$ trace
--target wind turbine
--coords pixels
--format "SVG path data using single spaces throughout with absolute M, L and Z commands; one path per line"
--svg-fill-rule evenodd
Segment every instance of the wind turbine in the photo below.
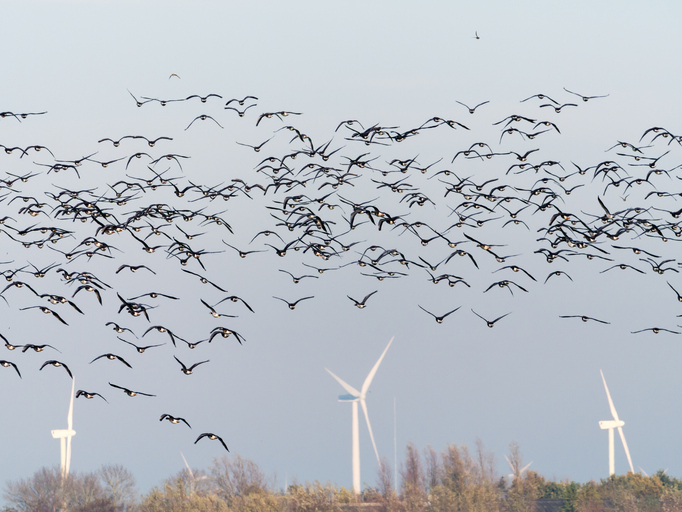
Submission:
M 194 494 L 196 491 L 196 482 L 208 478 L 207 474 L 196 478 L 192 470 L 182 452 L 180 452 L 187 469 L 190 479 L 190 494 Z
M 352 462 L 353 484 L 353 491 L 356 495 L 360 493 L 360 464 L 359 441 L 358 406 L 358 402 L 361 405 L 367 424 L 370 436 L 378 462 L 380 461 L 369 419 L 365 399 L 369 387 L 377 371 L 379 366 L 392 342 L 394 338 L 393 336 L 378 360 L 369 373 L 364 382 L 360 391 L 355 389 L 326 368 L 324 369 L 349 393 L 344 395 L 339 395 L 339 402 L 352 402 Z
M 75 380 L 72 378 L 72 385 L 69 408 L 67 418 L 67 429 L 53 430 L 51 432 L 53 438 L 60 439 L 60 447 L 61 463 L 60 465 L 62 477 L 65 478 L 69 472 L 71 457 L 71 439 L 76 433 L 73 429 L 73 408 L 75 384 Z
M 624 422 L 620 420 L 612 400 L 602 371 L 600 370 L 601 375 L 605 388 L 613 420 L 603 421 L 599 421 L 600 429 L 607 429 L 609 434 L 609 476 L 614 475 L 615 474 L 614 451 L 614 435 L 613 430 L 617 427 L 627 458 L 630 466 L 630 470 L 633 474 L 634 471 L 629 451 L 622 428 L 624 426 Z
M 508 475 L 511 482 L 516 478 L 521 478 L 524 472 L 529 468 L 533 461 L 529 463 L 522 468 L 518 468 L 518 464 L 513 464 L 511 460 L 505 455 L 505 459 L 506 459 L 509 465 L 512 472 Z

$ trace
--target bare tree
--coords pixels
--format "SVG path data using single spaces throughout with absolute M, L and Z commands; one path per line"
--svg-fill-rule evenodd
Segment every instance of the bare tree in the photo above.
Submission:
M 105 495 L 96 475 L 91 473 L 80 475 L 72 473 L 63 478 L 59 467 L 41 468 L 32 477 L 16 482 L 6 482 L 4 497 L 13 507 L 17 512 L 53 512 L 57 510 L 71 510 L 80 512 L 93 511 L 114 512 L 113 503 Z
M 429 489 L 433 489 L 439 482 L 440 467 L 438 453 L 432 447 L 427 445 L 427 446 L 424 450 L 424 457 L 426 468 L 426 484 Z
M 136 482 L 132 473 L 120 464 L 108 464 L 103 466 L 98 470 L 97 474 L 103 486 L 104 493 L 112 502 L 115 508 L 123 508 L 135 503 L 137 495 Z
M 403 503 L 407 512 L 420 511 L 425 509 L 427 492 L 426 491 L 424 472 L 419 452 L 413 443 L 408 443 L 406 451 L 406 457 L 401 472 Z
M 236 454 L 235 456 L 230 458 L 224 456 L 219 459 L 214 459 L 213 463 L 210 468 L 211 476 L 215 485 L 218 489 L 218 494 L 231 506 L 237 496 L 243 497 L 253 493 L 264 493 L 274 485 L 266 477 L 257 464 Z

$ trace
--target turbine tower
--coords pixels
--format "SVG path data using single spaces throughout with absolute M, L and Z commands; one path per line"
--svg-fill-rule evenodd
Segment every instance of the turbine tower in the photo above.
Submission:
M 60 439 L 60 448 L 61 462 L 60 466 L 61 470 L 62 478 L 65 478 L 69 472 L 71 457 L 71 439 L 76 433 L 73 429 L 73 408 L 75 384 L 75 380 L 72 378 L 72 385 L 70 403 L 67 418 L 67 429 L 53 430 L 51 432 L 53 438 Z
M 624 426 L 624 422 L 620 420 L 617 413 L 610 394 L 602 371 L 600 371 L 606 392 L 613 420 L 603 421 L 599 421 L 600 429 L 608 429 L 609 441 L 609 476 L 614 475 L 615 474 L 614 451 L 614 428 L 617 428 L 627 457 L 630 467 L 630 471 L 634 473 L 633 467 L 630 454 L 622 428 Z
M 358 407 L 358 403 L 361 405 L 366 421 L 373 447 L 378 461 L 380 460 L 373 435 L 368 415 L 365 399 L 367 391 L 378 368 L 394 338 L 392 337 L 378 360 L 369 373 L 364 382 L 360 391 L 352 387 L 326 368 L 326 371 L 349 393 L 344 395 L 339 395 L 339 402 L 352 402 L 352 462 L 353 484 L 353 491 L 356 495 L 360 493 L 360 463 L 359 440 Z

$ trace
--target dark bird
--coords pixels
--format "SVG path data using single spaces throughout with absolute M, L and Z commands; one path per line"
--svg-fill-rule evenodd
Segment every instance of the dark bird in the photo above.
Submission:
M 496 322 L 510 314 L 512 312 L 510 312 L 499 317 L 492 321 L 488 320 L 474 311 L 473 309 L 470 310 L 477 316 L 486 322 L 486 323 L 489 328 L 493 328 Z
M 655 334 L 657 334 L 661 332 L 667 332 L 678 335 L 682 333 L 663 328 L 657 327 L 654 327 L 650 328 L 643 329 L 636 331 L 632 331 L 633 334 L 639 333 L 647 331 L 651 331 Z
M 204 120 L 209 119 L 210 119 L 222 129 L 224 127 L 217 122 L 214 118 L 209 115 L 204 114 L 198 116 L 192 120 L 185 130 L 185 131 L 189 129 L 196 120 L 206 121 Z
M 237 142 L 235 142 L 239 145 L 240 145 L 252 148 L 255 152 L 259 152 L 266 143 L 270 141 L 272 138 L 271 136 L 270 138 L 260 144 L 256 146 L 255 146 L 248 144 Z
M 193 371 L 194 368 L 202 364 L 209 362 L 209 360 L 202 361 L 194 364 L 188 368 L 185 364 L 181 362 L 178 358 L 174 356 L 175 360 L 182 366 L 181 371 L 186 375 L 191 375 Z
M 571 106 L 577 107 L 578 105 L 576 104 L 568 103 L 556 106 L 558 105 L 544 104 L 539 106 L 542 107 L 550 107 L 554 109 L 556 113 L 561 113 L 561 112 L 564 107 Z
M 579 318 L 584 322 L 586 322 L 590 320 L 605 324 L 610 324 L 610 322 L 605 321 L 590 317 L 583 315 L 560 315 L 560 318 Z
M 127 395 L 133 397 L 137 395 L 140 395 L 154 397 L 157 395 L 149 394 L 137 391 L 133 391 L 129 389 L 116 385 L 113 384 L 109 382 L 109 385 L 115 388 L 123 390 Z
M 114 322 L 108 322 L 104 325 L 107 326 L 111 325 L 113 326 L 113 330 L 117 332 L 118 333 L 122 333 L 126 331 L 128 331 L 132 334 L 137 338 L 135 334 L 131 329 L 127 328 L 121 327 L 117 324 Z
M 143 337 L 151 331 L 155 330 L 161 333 L 165 333 L 169 335 L 174 346 L 176 347 L 175 338 L 181 339 L 179 340 L 186 341 L 175 334 L 165 327 L 164 326 L 156 325 L 148 328 L 142 336 Z M 150 349 L 151 347 L 145 347 Z M 140 351 L 138 348 L 138 352 Z
M 524 269 L 518 266 L 514 265 L 510 265 L 508 266 L 502 267 L 494 271 L 493 272 L 493 273 L 506 269 L 510 269 L 514 272 L 518 272 L 520 271 L 524 273 L 530 278 L 534 281 L 536 281 L 536 279 L 529 273 Z
M 21 375 L 19 370 L 15 363 L 8 361 L 4 360 L 0 360 L 0 366 L 7 367 L 13 367 L 21 379 Z
M 20 308 L 20 310 L 36 309 L 34 308 L 36 308 L 40 309 L 43 313 L 47 314 L 51 314 L 61 322 L 65 325 L 69 326 L 68 325 L 68 323 L 63 320 L 57 313 L 46 307 L 42 306 L 28 306 L 30 307 Z
M 133 266 L 129 265 L 125 264 L 127 265 L 122 265 L 117 269 L 115 273 L 117 274 L 122 270 L 127 268 L 128 269 L 132 272 L 136 272 L 141 269 L 145 269 L 153 273 L 154 274 L 156 274 L 156 272 L 144 265 Z
M 304 298 L 299 299 L 294 302 L 290 302 L 282 298 L 273 296 L 273 298 L 280 300 L 284 302 L 288 305 L 289 309 L 294 310 L 297 304 L 302 301 L 305 300 L 314 298 L 314 296 L 302 297 Z
M 470 114 L 474 114 L 476 109 L 481 106 L 486 104 L 489 103 L 489 100 L 478 104 L 477 105 L 473 107 L 469 107 L 469 106 L 459 101 L 455 102 L 467 108 Z
M 227 291 L 210 281 L 204 277 L 196 273 L 189 271 L 185 269 L 180 269 L 184 272 L 194 276 L 198 277 L 203 284 L 209 284 L 211 285 L 220 291 L 227 293 Z
M 215 336 L 220 335 L 224 338 L 231 336 L 229 335 L 234 335 L 240 345 L 242 345 L 242 341 L 245 341 L 241 335 L 235 331 L 221 326 L 222 327 L 217 327 L 212 330 L 210 336 L 208 340 L 209 344 Z
M 101 394 L 92 392 L 88 392 L 83 390 L 78 390 L 76 393 L 75 397 L 78 398 L 81 396 L 83 396 L 88 399 L 92 399 L 96 396 L 98 396 L 108 403 L 108 401 Z
M 223 243 L 237 252 L 241 258 L 246 258 L 249 254 L 263 252 L 267 252 L 264 250 L 259 250 L 243 251 L 229 244 L 227 244 L 223 239 Z
M 231 318 L 235 318 L 235 316 L 234 315 L 230 315 L 219 313 L 215 310 L 215 306 L 210 305 L 202 299 L 200 299 L 201 303 L 206 307 L 214 318 L 225 317 Z
M 39 295 L 31 286 L 26 283 L 19 281 L 14 281 L 7 285 L 0 293 L 0 295 L 3 295 L 5 291 L 12 287 L 15 287 L 19 289 L 25 287 L 30 290 L 35 294 L 33 295 L 39 296 Z
M 214 93 L 212 93 L 205 96 L 201 96 L 196 94 L 191 95 L 185 98 L 185 101 L 189 100 L 193 98 L 199 98 L 202 103 L 206 103 L 207 99 L 211 97 L 216 97 L 220 99 L 223 97 L 219 95 Z
M 55 367 L 63 367 L 71 378 L 73 379 L 73 376 L 71 372 L 67 366 L 63 363 L 56 360 L 48 360 L 41 366 L 39 370 L 42 370 L 45 366 L 50 365 L 54 366 Z
M 227 107 L 227 106 L 231 104 L 229 103 L 236 102 L 241 106 L 243 106 L 248 99 L 250 99 L 258 101 L 257 97 L 251 95 L 247 95 L 242 99 L 241 100 L 234 98 L 226 102 L 225 106 Z
M 285 270 L 279 269 L 279 271 L 288 274 L 293 280 L 294 284 L 298 284 L 302 279 L 307 278 L 319 278 L 319 276 L 309 275 L 295 276 L 291 273 Z
M 212 440 L 219 440 L 225 449 L 229 452 L 229 450 L 222 438 L 212 433 L 201 433 L 203 434 L 199 435 L 194 443 L 195 444 L 201 439 L 205 437 L 206 437 Z
M 255 103 L 245 107 L 242 111 L 237 108 L 232 106 L 225 106 L 224 109 L 230 110 L 234 110 L 239 116 L 240 117 L 244 117 L 245 114 L 247 110 L 257 105 Z
M 133 297 L 129 300 L 134 300 L 147 296 L 151 298 L 155 298 L 162 297 L 173 300 L 180 300 L 178 299 L 180 298 L 156 292 L 149 292 L 135 297 Z
M 90 284 L 85 284 L 87 285 L 82 285 L 77 288 L 72 296 L 72 298 L 81 290 L 83 290 L 94 293 L 101 306 L 102 304 L 102 298 L 100 293 L 98 289 Z
M 354 302 L 354 305 L 360 309 L 362 309 L 366 307 L 366 302 L 370 296 L 371 297 L 374 294 L 378 292 L 378 290 L 375 290 L 375 291 L 368 294 L 361 300 L 363 301 L 358 301 L 355 299 L 347 295 L 347 296 L 350 300 Z
M 111 353 L 108 353 L 101 355 L 93 359 L 90 363 L 91 364 L 95 361 L 102 358 L 106 358 L 110 360 L 118 360 L 127 366 L 132 369 L 132 366 L 121 357 L 117 355 Z
M 485 291 L 484 289 L 484 293 L 497 286 L 501 288 L 507 288 L 513 296 L 513 293 L 512 288 L 508 285 L 514 285 L 521 290 L 525 292 L 529 291 L 512 281 L 507 280 L 503 280 L 494 283 L 489 286 Z
M 249 305 L 249 304 L 240 297 L 233 295 L 224 298 L 216 304 L 216 306 L 221 303 L 225 301 L 229 300 L 233 302 L 241 302 L 246 306 L 248 310 L 254 313 L 254 311 Z
M 183 418 L 179 417 L 175 417 L 169 414 L 162 414 L 160 418 L 160 422 L 166 419 L 171 423 L 173 424 L 177 424 L 182 421 L 183 422 L 190 428 L 192 428 L 191 427 L 187 421 Z
M 557 276 L 564 275 L 569 278 L 569 280 L 573 281 L 573 280 L 566 272 L 558 270 L 558 271 L 551 272 L 547 277 L 544 282 L 546 284 L 548 280 L 552 277 Z
M 23 346 L 21 345 L 14 345 L 10 343 L 4 335 L 0 334 L 0 339 L 4 340 L 5 346 L 8 350 L 15 350 L 16 348 L 20 348 Z
M 120 337 L 116 337 L 120 340 L 132 346 L 136 349 L 138 353 L 143 353 L 148 349 L 157 347 L 165 345 L 166 344 L 158 344 L 146 346 L 138 346 Z
M 547 99 L 557 105 L 560 104 L 548 96 L 544 94 L 540 93 L 541 94 L 536 94 L 529 97 L 523 100 L 520 102 L 524 102 L 536 97 L 541 100 Z
M 585 102 L 589 101 L 591 99 L 608 97 L 610 95 L 609 94 L 597 96 L 586 96 L 569 90 L 564 87 L 564 90 L 569 93 L 575 95 L 579 97 Z
M 621 269 L 622 270 L 628 269 L 628 268 L 636 271 L 639 273 L 644 274 L 645 272 L 630 265 L 626 264 L 616 264 L 602 271 L 600 271 L 600 273 L 604 273 L 612 269 L 617 268 Z
M 455 312 L 459 309 L 461 308 L 461 306 L 456 308 L 455 309 L 444 314 L 445 315 L 438 316 L 434 314 L 422 307 L 422 306 L 418 305 L 418 307 L 427 313 L 434 317 L 435 321 L 440 324 L 443 323 L 444 319 L 451 314 Z
M 51 345 L 47 344 L 40 345 L 29 344 L 25 345 L 24 345 L 22 349 L 22 353 L 23 353 L 30 349 L 34 350 L 36 352 L 41 352 L 46 348 L 51 348 L 61 353 L 61 351 L 60 351 Z

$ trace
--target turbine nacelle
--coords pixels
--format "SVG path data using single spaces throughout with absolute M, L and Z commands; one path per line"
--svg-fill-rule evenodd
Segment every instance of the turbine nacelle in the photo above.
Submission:
M 625 422 L 621 420 L 617 421 L 613 420 L 610 420 L 606 421 L 599 421 L 599 425 L 601 429 L 612 429 L 624 426 Z
M 338 399 L 340 403 L 341 402 L 352 402 L 358 400 L 359 400 L 360 397 L 352 395 L 353 394 L 345 394 L 343 395 L 339 395 Z
M 52 437 L 56 439 L 59 438 L 67 438 L 76 435 L 76 431 L 75 431 L 71 429 L 59 429 L 57 430 L 52 430 L 51 433 Z

